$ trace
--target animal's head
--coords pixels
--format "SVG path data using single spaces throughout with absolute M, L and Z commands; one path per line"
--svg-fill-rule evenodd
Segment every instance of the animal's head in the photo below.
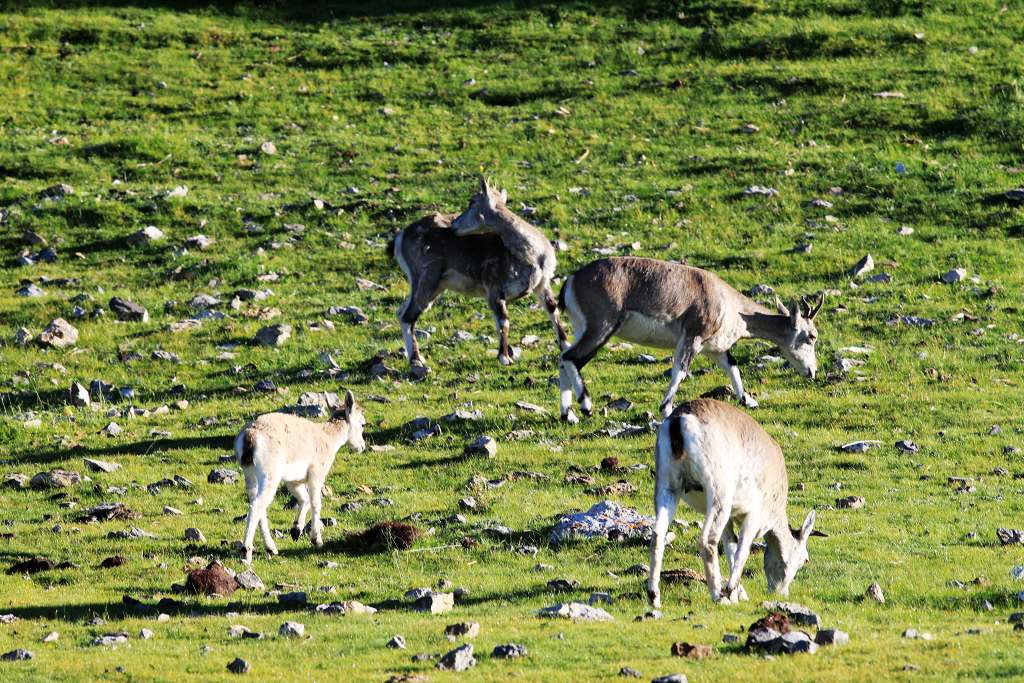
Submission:
M 819 335 L 814 321 L 824 302 L 823 292 L 814 303 L 805 297 L 794 303 L 792 307 L 788 309 L 777 297 L 775 302 L 779 313 L 790 318 L 786 336 L 779 345 L 782 353 L 798 373 L 813 379 L 817 373 L 816 344 Z
M 463 236 L 493 232 L 489 226 L 500 211 L 504 209 L 507 198 L 506 190 L 498 190 L 490 186 L 485 178 L 481 175 L 479 179 L 479 188 L 470 200 L 468 207 L 452 222 L 451 226 L 457 236 Z
M 789 538 L 779 538 L 773 534 L 766 535 L 767 546 L 764 556 L 764 565 L 768 588 L 784 596 L 788 596 L 789 588 L 796 574 L 809 560 L 807 545 L 810 536 L 823 534 L 815 534 L 813 528 L 817 514 L 812 510 L 808 514 L 799 530 L 788 529 Z
M 363 431 L 366 421 L 362 408 L 357 402 L 351 390 L 347 390 L 341 407 L 336 410 L 333 419 L 344 419 L 349 426 L 348 444 L 358 453 L 365 451 L 365 443 L 363 435 Z

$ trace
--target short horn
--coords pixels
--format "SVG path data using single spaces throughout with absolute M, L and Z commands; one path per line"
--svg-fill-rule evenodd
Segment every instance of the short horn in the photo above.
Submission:
M 775 298 L 775 304 L 778 312 L 782 315 L 789 316 L 791 311 L 786 307 L 777 295 Z
M 810 311 L 807 317 L 812 320 L 818 313 L 822 307 L 825 299 L 825 293 L 821 292 L 818 297 L 818 300 L 816 304 Z

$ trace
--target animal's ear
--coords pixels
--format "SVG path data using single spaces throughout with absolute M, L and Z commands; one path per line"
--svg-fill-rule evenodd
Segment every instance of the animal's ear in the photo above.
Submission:
M 790 316 L 790 312 L 777 295 L 775 298 L 775 304 L 778 312 L 782 315 L 786 316 Z
M 356 401 L 354 395 L 351 390 L 347 390 L 345 395 L 344 404 L 344 409 L 347 415 L 351 413 L 355 406 Z
M 485 177 L 482 173 L 478 176 L 479 180 L 479 192 L 483 194 L 487 194 L 489 187 Z
M 812 509 L 808 514 L 803 523 L 800 532 L 800 541 L 804 543 L 808 539 L 812 532 L 816 517 L 816 511 Z
M 801 305 L 799 300 L 795 300 L 790 308 L 791 316 L 795 325 L 802 315 L 801 310 Z
M 806 317 L 811 320 L 812 320 L 816 317 L 823 305 L 825 298 L 825 293 L 821 292 L 816 303 L 813 306 L 809 305 L 809 311 Z
M 502 189 L 500 193 L 500 200 L 502 204 L 508 203 L 507 202 L 507 190 L 503 189 Z

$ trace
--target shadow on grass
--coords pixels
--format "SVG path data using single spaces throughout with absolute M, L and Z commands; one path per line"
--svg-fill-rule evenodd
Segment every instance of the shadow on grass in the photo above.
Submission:
M 80 445 L 76 445 L 66 449 L 39 450 L 37 449 L 11 453 L 10 462 L 43 464 L 61 461 L 71 458 L 90 458 L 101 456 L 146 455 L 156 451 L 198 449 L 223 450 L 232 451 L 235 433 L 226 435 L 216 435 L 196 437 L 185 437 L 169 439 L 161 438 L 122 444 L 112 444 L 108 446 L 88 448 Z

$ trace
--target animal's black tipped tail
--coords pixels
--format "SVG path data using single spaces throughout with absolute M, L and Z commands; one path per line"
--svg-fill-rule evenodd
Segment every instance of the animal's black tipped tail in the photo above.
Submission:
M 240 465 L 244 467 L 249 467 L 253 465 L 256 445 L 255 436 L 252 432 L 246 431 L 243 435 L 242 451 L 240 458 Z
M 557 300 L 557 304 L 559 311 L 564 312 L 565 310 L 565 301 L 566 291 L 570 278 L 566 278 L 561 287 L 558 296 Z

